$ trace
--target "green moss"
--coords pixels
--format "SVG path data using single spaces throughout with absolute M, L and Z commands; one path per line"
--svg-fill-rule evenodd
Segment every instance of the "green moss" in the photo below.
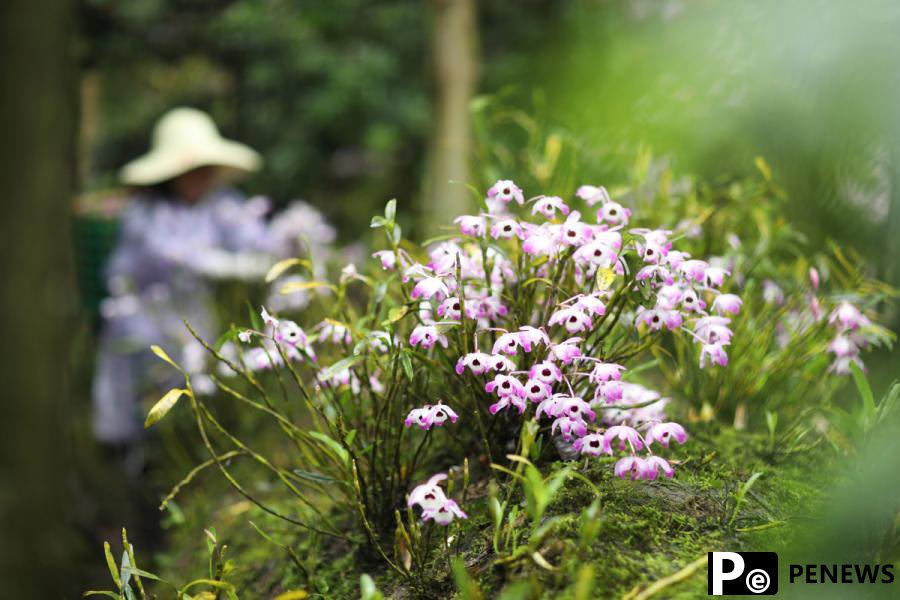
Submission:
M 592 570 L 594 591 L 615 598 L 674 573 L 713 550 L 780 550 L 792 541 L 795 529 L 789 525 L 799 516 L 810 514 L 823 499 L 830 453 L 819 449 L 784 457 L 773 451 L 765 437 L 710 425 L 694 425 L 692 440 L 667 455 L 680 460 L 675 479 L 646 482 L 621 481 L 612 476 L 608 459 L 577 466 L 599 491 L 598 533 L 589 545 L 582 544 L 583 511 L 595 498 L 591 486 L 575 477 L 566 481 L 544 517 L 560 519 L 555 532 L 542 545 L 539 552 L 554 570 L 545 569 L 529 558 L 497 568 L 491 542 L 492 528 L 483 493 L 465 504 L 471 518 L 462 524 L 461 553 L 464 564 L 486 597 L 529 598 L 575 598 L 575 588 L 587 565 Z M 262 514 L 226 488 L 218 478 L 209 477 L 202 487 L 184 495 L 185 523 L 171 530 L 169 554 L 161 558 L 162 569 L 174 579 L 184 579 L 183 572 L 199 577 L 206 554 L 201 528 L 215 525 L 220 540 L 228 543 L 235 566 L 231 579 L 251 597 L 264 597 L 288 589 L 305 589 L 332 598 L 358 598 L 360 574 L 370 573 L 388 598 L 451 598 L 457 592 L 445 556 L 438 553 L 432 565 L 413 581 L 403 579 L 348 545 L 327 540 L 300 546 L 300 532 Z M 706 569 L 702 568 L 665 591 L 665 598 L 692 598 L 706 593 Z M 262 538 L 247 523 L 251 520 L 280 543 L 291 544 L 300 557 L 315 556 L 308 574 L 296 566 L 285 551 Z M 741 502 L 737 501 L 740 488 L 756 473 L 762 473 Z M 562 466 L 562 462 L 540 466 L 545 475 Z M 512 502 L 525 503 L 516 491 Z

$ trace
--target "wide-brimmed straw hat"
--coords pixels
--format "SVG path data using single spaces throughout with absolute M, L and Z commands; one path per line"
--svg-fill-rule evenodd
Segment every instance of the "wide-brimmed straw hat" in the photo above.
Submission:
M 263 162 L 261 156 L 248 146 L 222 137 L 210 116 L 203 112 L 192 108 L 175 108 L 161 117 L 154 127 L 151 148 L 148 153 L 126 164 L 120 171 L 120 179 L 124 184 L 141 186 L 161 183 L 196 168 L 206 166 L 217 166 L 229 168 L 231 174 L 257 171 Z

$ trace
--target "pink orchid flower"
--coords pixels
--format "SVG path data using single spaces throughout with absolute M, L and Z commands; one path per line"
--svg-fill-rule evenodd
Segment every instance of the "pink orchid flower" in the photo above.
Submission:
M 455 519 L 466 519 L 467 515 L 461 510 L 456 502 L 452 499 L 448 499 L 442 504 L 436 508 L 422 510 L 422 521 L 432 520 L 436 523 L 443 526 L 449 525 Z
M 465 369 L 468 368 L 470 372 L 476 375 L 484 374 L 493 368 L 492 355 L 480 352 L 474 352 L 465 355 L 458 360 L 455 368 L 457 375 L 462 375 Z
M 465 215 L 457 217 L 454 221 L 454 223 L 459 225 L 462 234 L 478 238 L 483 238 L 487 230 L 486 219 L 482 216 Z
M 742 301 L 740 297 L 734 294 L 721 294 L 715 298 L 712 305 L 712 310 L 721 315 L 727 313 L 734 314 L 738 314 L 742 305 Z
M 446 337 L 440 333 L 437 327 L 432 325 L 420 325 L 415 327 L 410 336 L 409 340 L 410 346 L 417 346 L 421 345 L 423 348 L 430 349 L 437 343 L 446 348 L 448 347 L 448 341 Z
M 569 214 L 570 210 L 568 206 L 563 202 L 562 198 L 554 196 L 545 196 L 537 200 L 532 208 L 532 215 L 540 214 L 549 219 L 556 217 L 556 211 L 559 211 L 564 216 Z
M 448 500 L 443 490 L 439 485 L 439 482 L 447 479 L 447 475 L 442 473 L 434 475 L 425 483 L 415 487 L 409 495 L 408 502 L 409 507 L 417 505 L 424 510 L 431 510 L 439 508 Z
M 551 315 L 548 325 L 563 325 L 569 333 L 577 333 L 591 329 L 593 320 L 578 307 L 570 307 L 558 310 Z
M 611 449 L 614 441 L 618 440 L 618 450 L 622 451 L 626 449 L 626 442 L 632 451 L 638 451 L 642 449 L 644 445 L 642 438 L 638 431 L 631 427 L 623 425 L 617 425 L 611 427 L 604 432 L 604 446 Z
M 524 195 L 522 190 L 511 180 L 498 180 L 487 190 L 487 198 L 492 201 L 507 204 L 514 201 L 520 205 L 524 204 Z
M 687 435 L 684 429 L 680 424 L 672 422 L 655 423 L 648 429 L 645 438 L 648 446 L 655 442 L 668 449 L 671 439 L 675 439 L 679 444 L 683 444 L 687 440 Z
M 604 453 L 612 455 L 612 450 L 604 446 L 602 433 L 594 433 L 585 435 L 574 442 L 572 448 L 583 455 L 595 456 L 599 456 Z

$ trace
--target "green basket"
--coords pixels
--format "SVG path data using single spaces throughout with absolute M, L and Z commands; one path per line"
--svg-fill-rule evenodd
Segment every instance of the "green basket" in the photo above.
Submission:
M 105 265 L 117 242 L 120 228 L 119 210 L 87 210 L 78 211 L 74 217 L 73 234 L 77 278 L 82 309 L 93 318 L 99 317 L 100 303 L 108 294 L 103 273 Z

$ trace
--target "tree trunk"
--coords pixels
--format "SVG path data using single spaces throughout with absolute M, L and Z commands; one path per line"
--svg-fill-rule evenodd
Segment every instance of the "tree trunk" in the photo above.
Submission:
M 75 597 L 71 573 L 81 566 L 71 554 L 71 529 L 66 522 L 70 510 L 66 492 L 67 458 L 71 453 L 65 427 L 69 405 L 67 378 L 69 363 L 67 343 L 75 304 L 71 265 L 70 206 L 74 169 L 75 79 L 73 65 L 73 17 L 71 0 L 4 0 L 0 5 L 0 80 L 4 81 L 0 101 L 0 184 L 2 188 L 3 215 L 0 221 L 2 296 L 0 303 L 0 338 L 2 346 L 2 383 L 0 423 L 7 428 L 0 433 L 0 578 L 5 598 L 44 598 Z
M 470 164 L 472 157 L 472 125 L 468 105 L 474 93 L 478 76 L 476 0 L 429 0 L 431 23 L 431 47 L 436 91 L 433 107 L 433 123 L 422 204 L 424 215 L 430 223 L 447 224 L 454 216 L 468 212 L 473 199 L 466 185 L 472 183 Z

